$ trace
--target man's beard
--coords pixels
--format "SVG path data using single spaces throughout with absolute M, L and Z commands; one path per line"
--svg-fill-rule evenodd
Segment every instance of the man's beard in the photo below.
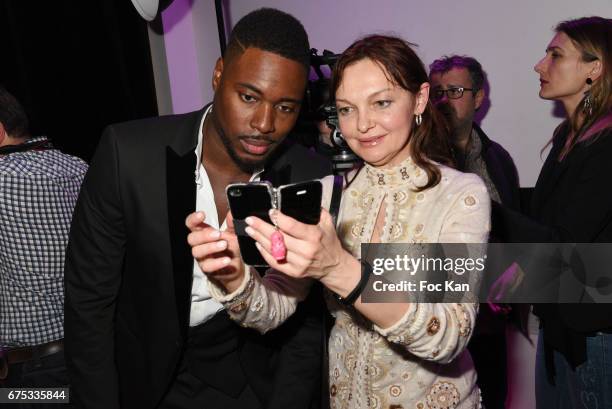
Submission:
M 226 151 L 232 160 L 238 167 L 242 171 L 246 173 L 253 173 L 264 168 L 264 166 L 269 156 L 269 153 L 259 160 L 245 160 L 239 157 L 235 150 L 229 137 L 225 133 L 215 116 L 213 114 L 213 123 Z M 263 138 L 259 138 L 259 139 L 271 142 L 269 139 Z M 247 138 L 249 136 L 241 136 L 237 139 Z

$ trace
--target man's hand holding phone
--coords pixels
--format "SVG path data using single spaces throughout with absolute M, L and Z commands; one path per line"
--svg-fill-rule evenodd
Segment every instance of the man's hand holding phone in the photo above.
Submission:
M 207 277 L 223 287 L 229 293 L 233 292 L 238 289 L 244 278 L 245 272 L 245 266 L 241 258 L 237 237 L 234 231 L 233 220 L 230 212 L 226 219 L 227 231 L 219 231 L 204 222 L 205 214 L 200 210 L 189 215 L 186 220 L 186 225 L 190 231 L 187 240 L 192 249 L 192 254 Z

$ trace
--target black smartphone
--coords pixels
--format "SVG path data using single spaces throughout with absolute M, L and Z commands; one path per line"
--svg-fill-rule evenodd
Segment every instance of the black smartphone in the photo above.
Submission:
M 318 181 L 308 181 L 274 188 L 269 182 L 262 182 L 238 183 L 228 185 L 226 190 L 229 206 L 233 216 L 234 224 L 243 261 L 248 265 L 260 267 L 268 266 L 255 246 L 255 241 L 245 233 L 246 224 L 245 219 L 249 216 L 255 216 L 271 224 L 269 209 L 278 208 L 285 214 L 307 224 L 317 224 L 319 220 L 322 197 L 322 184 Z
M 267 266 L 266 262 L 257 249 L 254 240 L 246 234 L 245 229 L 247 226 L 244 220 L 249 216 L 255 216 L 271 224 L 268 210 L 272 209 L 272 187 L 269 183 L 261 182 L 253 182 L 251 183 L 239 183 L 227 185 L 226 193 L 230 209 L 232 213 L 235 228 L 242 258 L 245 263 L 252 266 Z
M 322 198 L 322 184 L 318 180 L 282 186 L 277 189 L 279 202 L 278 207 L 282 213 L 291 217 L 303 223 L 313 225 L 319 223 Z

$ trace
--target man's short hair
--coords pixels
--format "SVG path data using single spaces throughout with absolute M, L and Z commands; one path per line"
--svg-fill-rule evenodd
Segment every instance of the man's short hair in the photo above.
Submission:
M 293 16 L 284 12 L 270 8 L 261 8 L 248 14 L 238 21 L 232 31 L 224 57 L 226 60 L 234 54 L 238 55 L 243 53 L 247 48 L 252 47 L 276 54 L 300 63 L 308 70 L 310 66 L 310 48 L 307 34 L 302 24 Z
M 446 55 L 436 60 L 430 65 L 430 76 L 436 73 L 444 74 L 454 68 L 464 68 L 468 70 L 472 83 L 472 87 L 477 91 L 483 88 L 485 74 L 484 73 L 481 65 L 475 58 L 468 56 L 453 55 L 449 56 Z
M 22 106 L 14 96 L 7 91 L 4 87 L 0 85 L 0 121 L 8 135 L 13 138 L 25 138 L 29 137 L 28 120 L 24 110 Z

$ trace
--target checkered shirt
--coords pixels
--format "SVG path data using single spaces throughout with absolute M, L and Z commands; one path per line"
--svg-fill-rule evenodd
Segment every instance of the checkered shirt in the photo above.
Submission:
M 87 166 L 82 160 L 62 153 L 54 148 L 11 153 L 0 157 L 0 347 L 16 347 L 42 344 L 63 338 L 64 299 L 63 286 L 64 259 L 72 213 Z M 45 141 L 45 137 L 31 138 L 27 143 Z

